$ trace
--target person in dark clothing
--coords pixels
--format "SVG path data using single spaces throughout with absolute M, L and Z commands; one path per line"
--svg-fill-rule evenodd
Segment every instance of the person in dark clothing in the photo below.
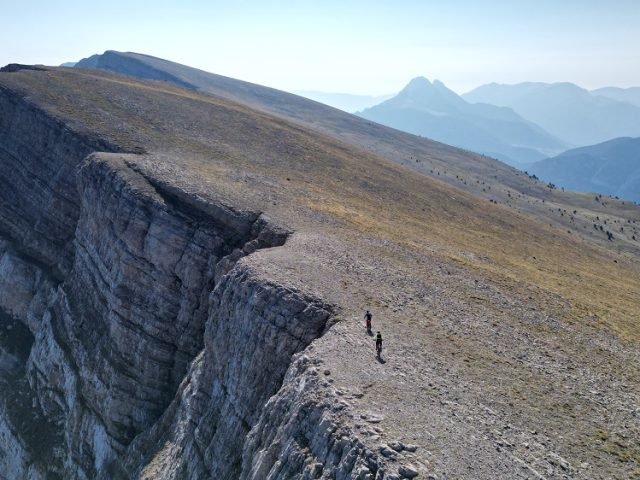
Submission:
M 368 310 L 367 310 L 364 316 L 366 323 L 366 328 L 368 333 L 371 333 L 372 327 L 372 315 L 370 311 Z
M 378 356 L 380 356 L 381 355 L 383 338 L 381 332 L 379 331 L 378 330 L 374 339 L 376 344 L 376 351 Z

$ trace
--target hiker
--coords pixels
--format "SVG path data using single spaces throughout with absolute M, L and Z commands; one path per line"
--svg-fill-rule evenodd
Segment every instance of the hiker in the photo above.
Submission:
M 366 328 L 368 333 L 371 333 L 372 325 L 371 320 L 372 322 L 372 315 L 370 311 L 368 310 L 367 310 L 364 316 L 366 323 Z
M 381 355 L 383 338 L 381 332 L 379 331 L 378 330 L 375 337 L 376 347 L 376 351 L 378 356 L 380 356 Z

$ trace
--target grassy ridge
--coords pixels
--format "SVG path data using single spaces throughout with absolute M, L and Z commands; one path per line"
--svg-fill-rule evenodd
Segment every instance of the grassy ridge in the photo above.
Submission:
M 224 99 L 181 89 L 164 82 L 141 82 L 117 75 L 52 70 L 47 72 L 21 72 L 4 77 L 7 83 L 29 92 L 29 96 L 77 128 L 94 131 L 125 148 L 172 154 L 172 166 L 198 178 L 200 182 L 240 202 L 263 208 L 299 228 L 324 228 L 317 221 L 322 215 L 353 231 L 410 246 L 419 254 L 422 248 L 474 269 L 559 295 L 571 306 L 571 319 L 601 322 L 627 339 L 640 340 L 640 306 L 636 296 L 640 290 L 640 269 L 637 256 L 623 256 L 548 225 L 545 218 L 489 202 L 464 191 L 415 172 L 366 151 L 272 115 Z M 549 191 L 549 201 L 566 201 L 566 193 Z M 473 162 L 473 156 L 458 150 L 462 162 Z M 637 215 L 638 207 L 624 206 Z

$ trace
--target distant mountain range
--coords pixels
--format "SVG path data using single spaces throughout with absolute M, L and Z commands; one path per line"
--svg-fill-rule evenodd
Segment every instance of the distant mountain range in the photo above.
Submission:
M 367 109 L 358 114 L 364 118 L 411 133 L 428 137 L 449 144 L 495 157 L 513 166 L 522 167 L 565 150 L 568 145 L 519 115 L 511 109 L 487 104 L 473 104 L 468 102 L 437 80 L 432 83 L 422 76 L 414 79 L 396 96 L 380 104 Z
M 480 102 L 509 107 L 526 119 L 535 123 L 558 138 L 574 146 L 591 145 L 619 137 L 640 137 L 640 106 L 620 100 L 620 98 L 634 98 L 635 89 L 624 90 L 607 88 L 592 92 L 570 83 L 555 83 L 551 84 L 527 82 L 514 85 L 490 84 L 479 87 L 463 95 L 468 102 Z
M 315 91 L 293 91 L 293 93 L 304 97 L 339 109 L 347 112 L 352 113 L 371 107 L 391 98 L 393 95 L 370 96 L 368 95 L 358 95 L 342 93 L 331 93 Z
M 640 107 L 640 87 L 623 88 L 613 87 L 605 87 L 591 91 L 592 95 L 603 96 L 615 100 L 632 104 Z
M 640 202 L 640 138 L 619 138 L 598 144 L 569 150 L 555 157 L 537 162 L 527 170 L 530 174 L 534 174 L 544 181 L 573 190 L 594 192 L 617 196 L 624 199 Z

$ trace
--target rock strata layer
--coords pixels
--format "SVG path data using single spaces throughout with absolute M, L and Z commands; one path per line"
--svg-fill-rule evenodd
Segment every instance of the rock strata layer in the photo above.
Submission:
M 137 166 L 140 156 L 117 151 L 118 147 L 74 131 L 14 93 L 2 89 L 0 93 L 0 345 L 0 472 L 2 477 L 43 479 L 64 478 L 289 478 L 303 471 L 304 478 L 327 478 L 340 470 L 340 478 L 349 478 L 363 449 L 342 440 L 336 443 L 335 426 L 316 431 L 315 424 L 328 425 L 323 404 L 312 399 L 319 379 L 304 355 L 291 366 L 292 358 L 323 333 L 334 308 L 313 296 L 272 282 L 241 259 L 259 250 L 283 245 L 290 233 L 258 212 L 238 210 L 226 204 L 211 202 L 153 177 Z

